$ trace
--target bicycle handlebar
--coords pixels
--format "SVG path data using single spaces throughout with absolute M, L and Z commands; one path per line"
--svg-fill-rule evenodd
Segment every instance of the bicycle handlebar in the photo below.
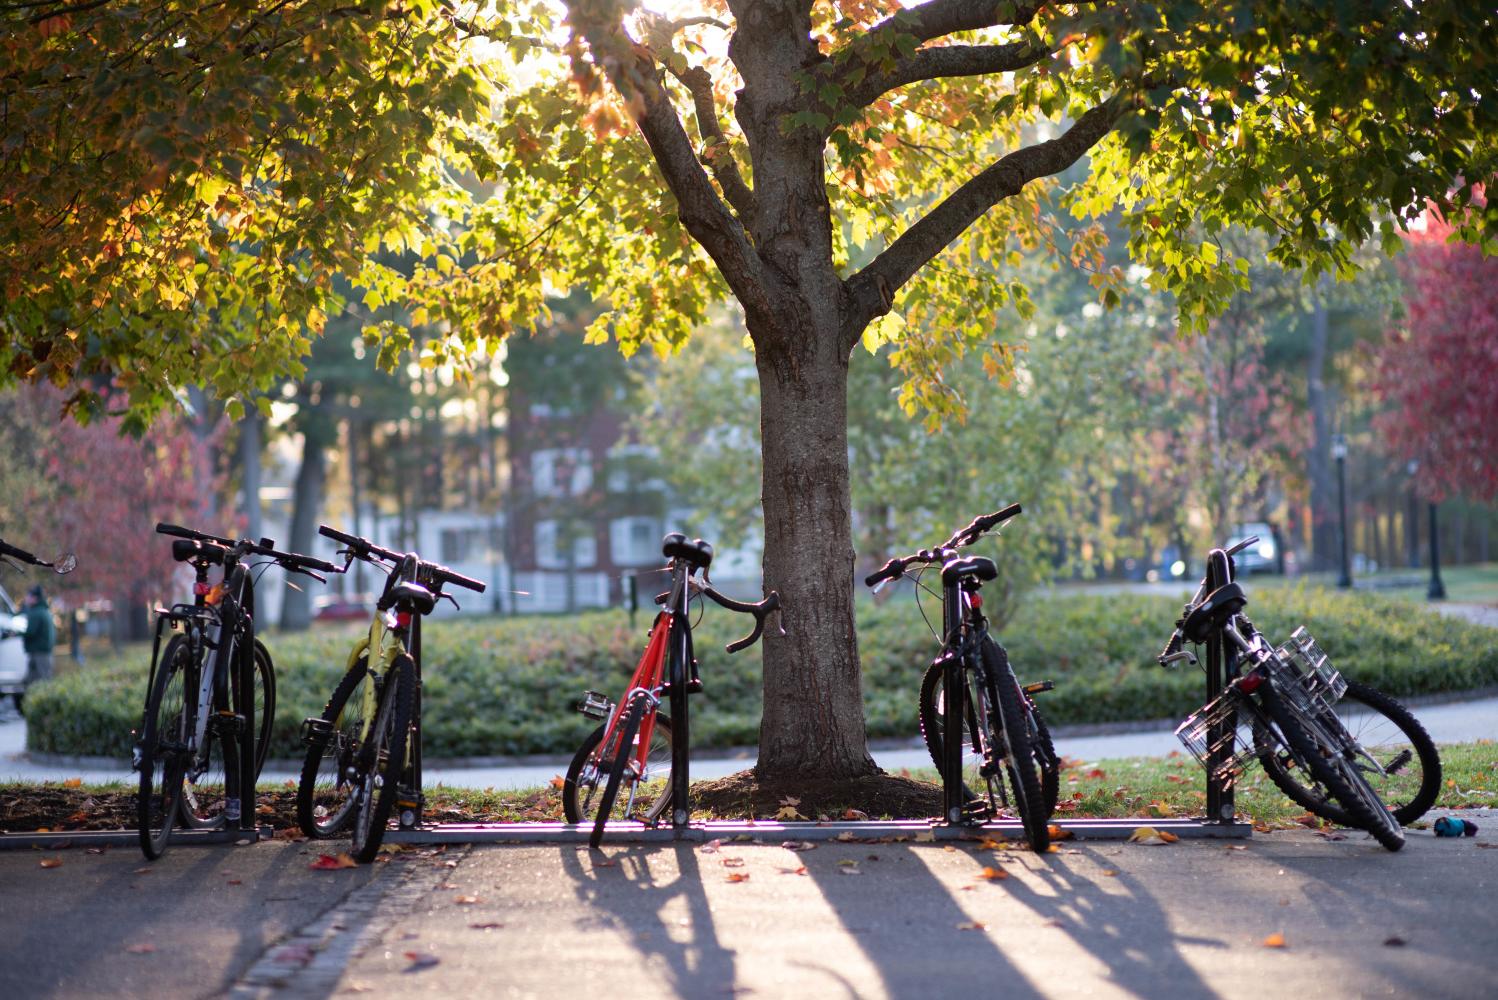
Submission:
M 346 545 L 351 556 L 369 561 L 374 557 L 397 564 L 412 553 L 401 553 L 382 547 L 366 539 L 340 531 L 327 525 L 320 525 L 319 534 Z M 442 565 L 425 561 L 416 556 L 417 564 L 417 574 L 428 578 L 440 584 L 449 583 L 479 593 L 485 592 L 487 585 L 483 582 L 457 573 Z
M 751 614 L 755 620 L 754 628 L 750 634 L 725 646 L 725 652 L 735 653 L 751 646 L 760 638 L 766 620 L 769 614 L 780 609 L 780 599 L 777 591 L 771 591 L 763 601 L 757 603 L 739 602 L 726 597 L 708 585 L 703 585 L 700 591 L 726 609 L 737 612 Z M 782 610 L 782 619 L 778 629 L 781 636 L 785 635 Z
M 935 549 L 924 549 L 907 556 L 891 558 L 879 569 L 865 577 L 865 585 L 872 588 L 888 580 L 897 579 L 903 575 L 908 567 L 916 563 L 927 564 L 943 562 L 955 555 L 955 549 L 971 544 L 988 531 L 1022 512 L 1022 504 L 1014 503 L 992 513 L 978 516 Z
M 315 570 L 326 572 L 337 572 L 339 568 L 335 564 L 312 556 L 276 550 L 273 543 L 266 538 L 258 542 L 247 539 L 236 540 L 164 522 L 157 522 L 156 531 L 161 534 L 217 544 L 249 554 L 268 557 L 290 571 L 305 572 Z
M 45 565 L 45 563 L 33 554 L 0 540 L 0 556 L 9 556 L 33 565 Z
M 1185 606 L 1183 613 L 1166 645 L 1156 659 L 1163 666 L 1168 666 L 1167 662 L 1181 653 L 1184 643 L 1183 624 L 1186 617 L 1205 596 L 1206 578 L 1204 577 L 1195 594 Z M 1226 556 L 1230 557 L 1256 543 L 1260 540 L 1260 536 L 1252 535 L 1223 550 Z

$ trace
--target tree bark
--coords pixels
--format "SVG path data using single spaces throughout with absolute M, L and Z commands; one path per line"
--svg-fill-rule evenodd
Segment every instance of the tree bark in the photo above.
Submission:
M 307 554 L 312 547 L 321 504 L 324 496 L 327 468 L 327 448 L 336 438 L 336 425 L 331 418 L 314 410 L 304 426 L 303 456 L 294 487 L 293 518 L 289 536 L 281 550 Z M 312 619 L 310 595 L 299 582 L 287 578 L 282 607 L 281 628 L 285 631 L 299 631 L 309 629 Z
M 1324 278 L 1318 288 L 1312 319 L 1312 337 L 1307 369 L 1307 399 L 1312 418 L 1313 439 L 1308 454 L 1308 476 L 1310 483 L 1311 532 L 1311 570 L 1326 571 L 1336 564 L 1337 530 L 1330 455 L 1332 427 L 1331 404 L 1324 377 L 1329 335 L 1327 310 L 1324 299 L 1326 284 Z
M 780 591 L 787 636 L 766 632 L 764 656 L 764 704 L 756 775 L 761 781 L 803 777 L 845 778 L 878 772 L 867 751 L 853 604 L 853 552 L 847 436 L 847 356 L 837 345 L 838 338 L 809 332 L 783 350 L 760 349 L 756 355 L 762 393 L 763 505 L 766 532 L 764 566 L 765 586 Z

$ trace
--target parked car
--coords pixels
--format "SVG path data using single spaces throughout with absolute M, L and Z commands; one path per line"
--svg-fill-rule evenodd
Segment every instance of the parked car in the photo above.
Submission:
M 321 621 L 345 621 L 368 620 L 372 614 L 376 600 L 375 595 L 369 594 L 339 595 L 321 595 L 314 599 L 314 619 Z
M 1268 573 L 1284 573 L 1283 557 L 1277 533 L 1271 525 L 1265 522 L 1251 522 L 1238 525 L 1225 546 L 1231 548 L 1243 539 L 1252 536 L 1258 536 L 1258 542 L 1233 557 L 1239 571 L 1245 573 L 1263 572 Z
M 6 695 L 12 698 L 18 711 L 22 709 L 27 671 L 27 658 L 24 651 L 22 638 L 26 626 L 24 618 L 15 602 L 4 589 L 0 587 L 0 705 Z

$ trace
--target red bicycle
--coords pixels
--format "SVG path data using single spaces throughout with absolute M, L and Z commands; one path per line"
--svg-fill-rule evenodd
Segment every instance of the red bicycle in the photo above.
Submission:
M 688 694 L 703 690 L 693 652 L 689 603 L 703 595 L 729 610 L 753 615 L 756 624 L 749 635 L 725 646 L 729 654 L 747 648 L 759 639 L 767 616 L 779 608 L 779 595 L 773 591 L 760 603 L 737 602 L 718 593 L 706 578 L 714 553 L 710 544 L 673 532 L 663 538 L 663 554 L 668 560 L 672 586 L 655 600 L 663 606 L 650 630 L 649 641 L 622 698 L 615 704 L 596 691 L 587 691 L 577 710 L 602 723 L 585 739 L 568 768 L 563 787 L 564 812 L 569 823 L 594 823 L 589 845 L 598 847 L 608 820 L 633 818 L 653 826 L 673 803 L 672 824 L 677 830 L 689 824 Z M 658 711 L 664 700 L 669 700 L 670 716 Z

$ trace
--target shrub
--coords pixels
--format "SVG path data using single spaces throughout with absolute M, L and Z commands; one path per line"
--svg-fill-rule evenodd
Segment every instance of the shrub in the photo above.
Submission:
M 645 621 L 631 629 L 621 611 L 558 617 L 460 619 L 428 623 L 424 635 L 424 750 L 429 758 L 546 753 L 571 754 L 594 724 L 572 710 L 584 688 L 617 696 L 645 645 Z M 1055 679 L 1057 690 L 1040 698 L 1052 724 L 1180 718 L 1203 702 L 1204 685 L 1198 669 L 1163 670 L 1153 660 L 1179 612 L 1179 601 L 1159 596 L 1120 594 L 1032 598 L 1001 637 L 1022 680 Z M 1442 617 L 1411 603 L 1376 596 L 1303 588 L 1266 588 L 1250 594 L 1249 614 L 1272 641 L 1279 641 L 1304 622 L 1344 672 L 1399 697 L 1498 684 L 1498 646 L 1494 630 Z M 130 753 L 130 730 L 139 723 L 150 647 L 125 650 L 119 662 L 90 667 L 39 686 L 28 697 L 29 747 L 38 752 L 125 757 Z M 937 645 L 912 599 L 860 607 L 860 644 L 865 708 L 870 737 L 915 736 L 919 680 Z M 762 702 L 758 651 L 728 656 L 722 646 L 745 630 L 742 618 L 711 609 L 698 628 L 696 645 L 706 692 L 693 701 L 692 738 L 696 747 L 756 744 Z M 265 637 L 277 665 L 278 699 L 271 757 L 298 758 L 300 721 L 319 712 L 341 673 L 357 630 Z

